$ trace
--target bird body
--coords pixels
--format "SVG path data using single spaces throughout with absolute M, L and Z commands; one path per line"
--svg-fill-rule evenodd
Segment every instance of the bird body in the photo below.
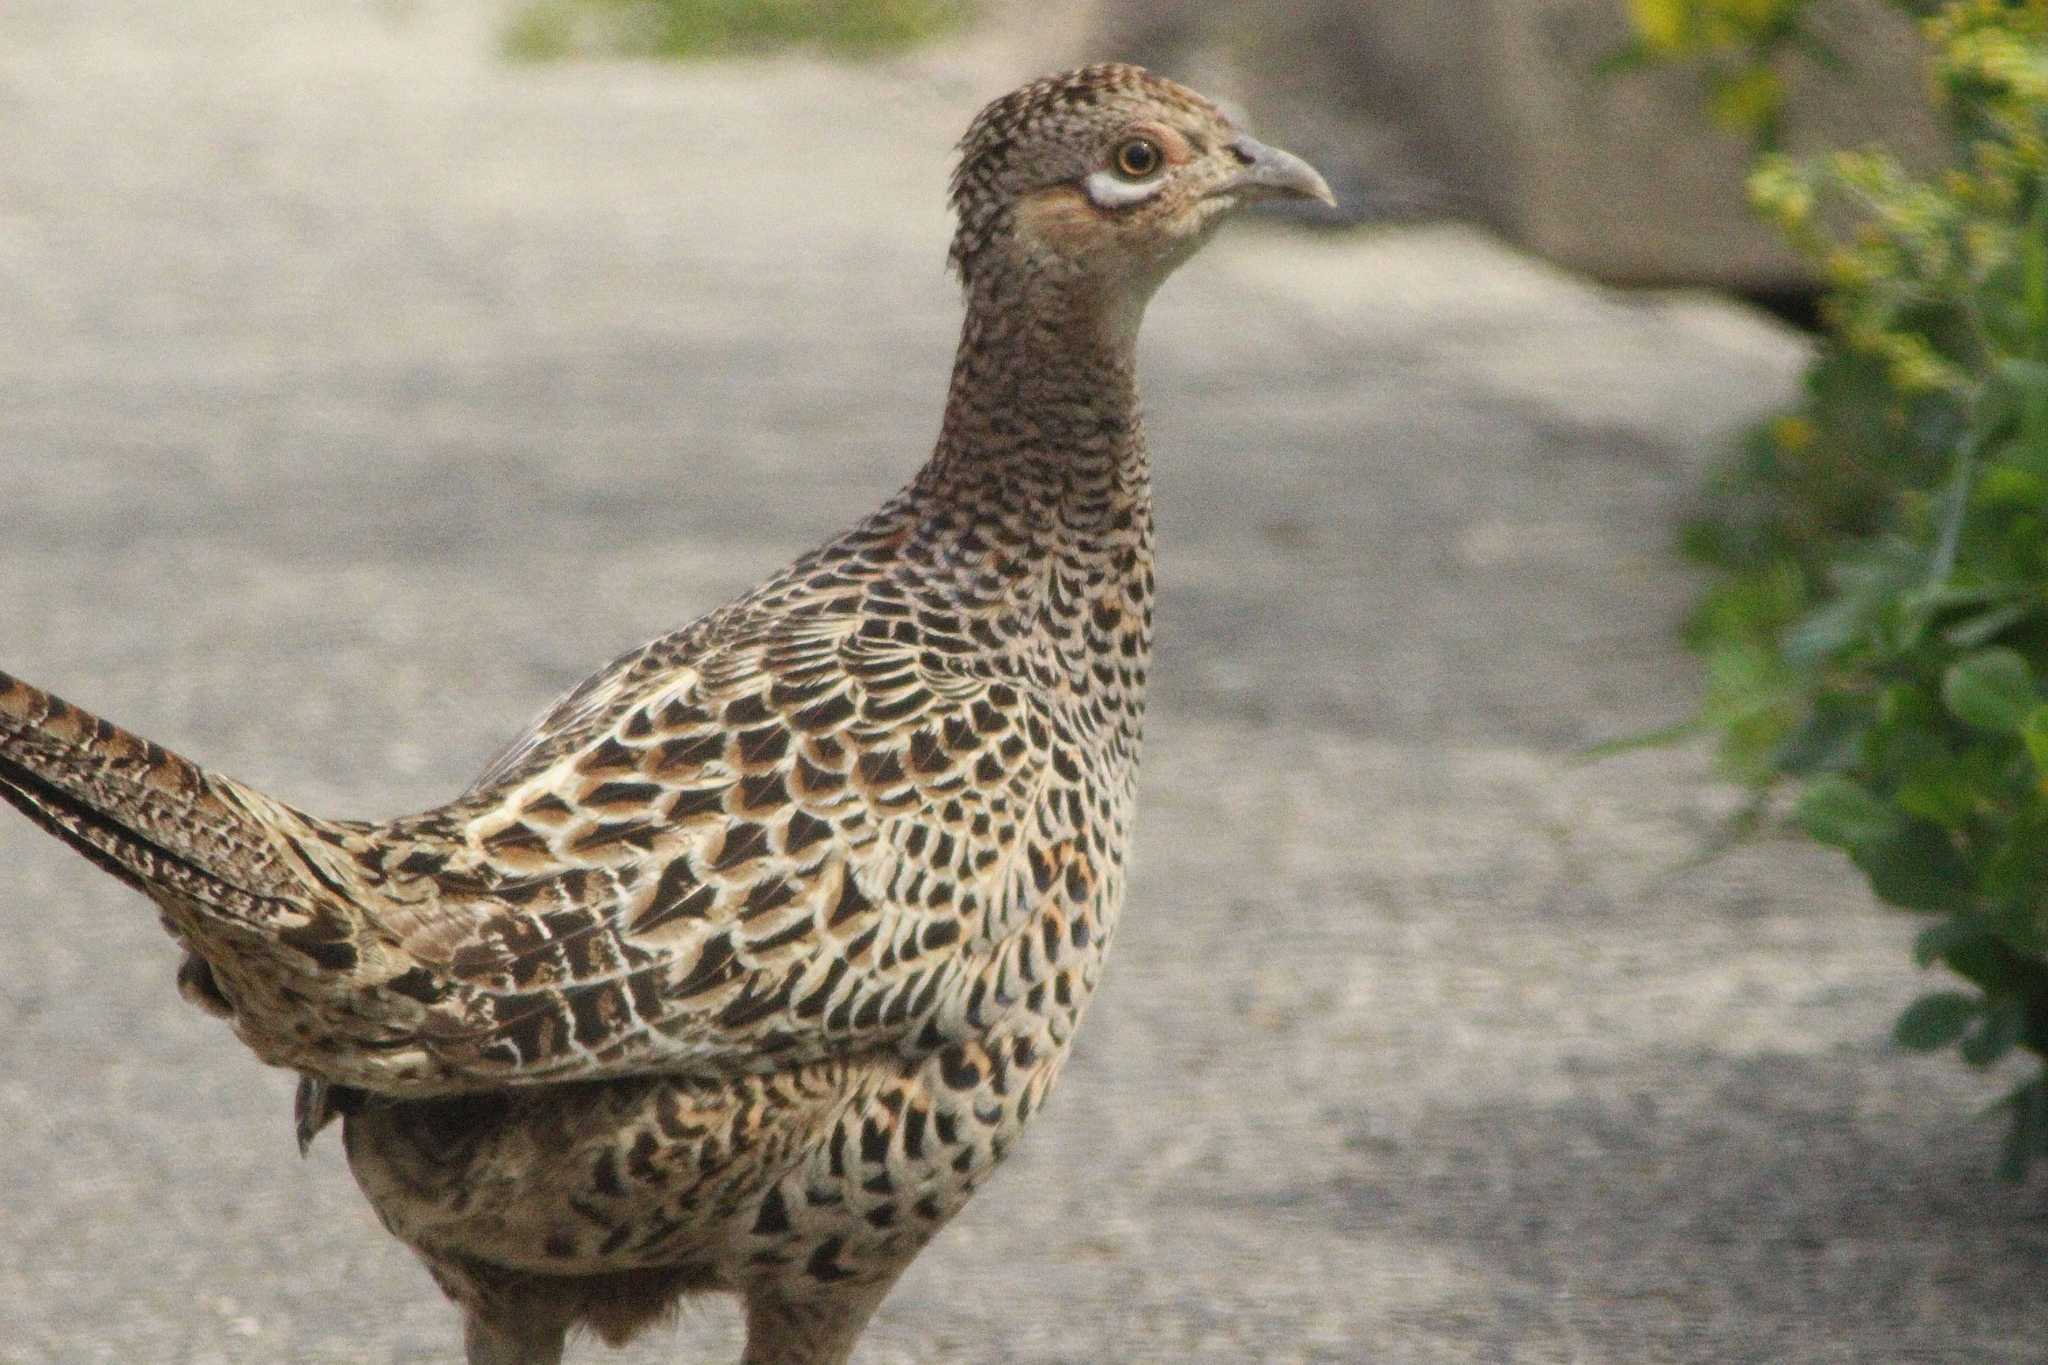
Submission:
M 300 1142 L 340 1115 L 350 1166 L 379 1215 L 465 1311 L 471 1362 L 554 1361 L 579 1323 L 618 1343 L 689 1292 L 732 1291 L 746 1299 L 751 1362 L 841 1362 L 888 1287 L 999 1161 L 1051 1089 L 1099 976 L 1122 899 L 1149 661 L 1153 589 L 1150 473 L 1136 399 L 1134 337 L 1150 291 L 1245 198 L 1327 192 L 1306 165 L 1242 137 L 1207 100 L 1134 68 L 1103 65 L 1034 83 L 986 108 L 968 133 L 954 187 L 967 317 L 937 450 L 913 482 L 857 526 L 725 607 L 614 662 L 566 696 L 449 805 L 373 823 L 315 819 L 0 673 L 0 797 L 151 898 L 187 952 L 180 988 L 222 1015 L 261 1060 L 301 1072 Z

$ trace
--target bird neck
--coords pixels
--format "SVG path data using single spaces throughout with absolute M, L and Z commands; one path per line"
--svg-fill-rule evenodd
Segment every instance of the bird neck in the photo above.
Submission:
M 1135 380 L 1135 338 L 1144 299 L 1124 299 L 1082 282 L 1034 275 L 990 272 L 978 275 L 968 288 L 968 305 L 937 449 L 911 490 L 921 515 L 914 535 L 937 548 L 958 549 L 963 533 L 1002 534 L 1003 547 L 1093 559 L 1150 542 L 1150 477 Z

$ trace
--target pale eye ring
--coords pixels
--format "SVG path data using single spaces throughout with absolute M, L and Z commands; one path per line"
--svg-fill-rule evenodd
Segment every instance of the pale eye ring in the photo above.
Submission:
M 1141 180 L 1155 173 L 1164 162 L 1164 153 L 1156 142 L 1147 137 L 1132 137 L 1119 144 L 1114 153 L 1113 164 L 1118 174 L 1129 180 Z

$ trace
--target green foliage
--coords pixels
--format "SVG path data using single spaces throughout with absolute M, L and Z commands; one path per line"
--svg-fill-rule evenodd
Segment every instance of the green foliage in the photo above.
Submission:
M 1810 37 L 1802 21 L 1808 0 L 1625 0 L 1633 32 L 1633 40 L 1610 60 L 1615 68 L 1682 60 L 1701 74 L 1710 113 L 1724 125 L 1753 132 L 1769 144 L 1777 140 L 1786 94 L 1781 54 L 1802 49 L 1817 57 L 1827 56 Z
M 1956 1049 L 1966 1063 L 1985 1067 L 2019 1050 L 2048 1059 L 2048 0 L 1951 0 L 1904 5 L 1924 16 L 1934 93 L 1955 136 L 1955 166 L 1932 182 L 1913 178 L 1881 150 L 1846 152 L 1804 164 L 1768 152 L 1782 105 L 1747 123 L 1766 145 L 1751 181 L 1753 201 L 1817 262 L 1829 286 L 1826 336 L 1797 407 L 1757 429 L 1708 489 L 1710 511 L 1685 531 L 1685 548 L 1717 572 L 1687 629 L 1708 673 L 1703 715 L 1728 773 L 1760 790 L 1793 789 L 1797 823 L 1813 838 L 1843 850 L 1883 901 L 1932 918 L 1914 946 L 1917 962 L 1947 967 L 1966 988 L 1927 994 L 1899 1018 L 1894 1040 L 1912 1050 Z M 1718 81 L 1777 66 L 1803 36 L 1811 0 L 1628 0 L 1639 38 L 1632 55 L 1708 62 Z M 2038 1069 L 2004 1101 L 2011 1121 L 2002 1169 L 2016 1178 L 2048 1150 L 2048 1074 Z
M 539 60 L 589 54 L 694 58 L 731 55 L 807 45 L 839 56 L 870 56 L 916 44 L 960 26 L 971 13 L 971 0 L 535 0 L 517 13 L 504 38 L 508 54 L 520 59 Z
M 1631 40 L 1609 58 L 1608 66 L 1621 69 L 1656 63 L 1685 63 L 1701 76 L 1709 112 L 1722 125 L 1752 134 L 1764 148 L 1776 146 L 1782 131 L 1789 75 L 1803 64 L 1830 69 L 1842 67 L 1847 59 L 1826 43 L 1811 21 L 1817 0 L 1623 0 L 1631 28 Z M 1889 0 L 1897 8 L 1922 17 L 1943 9 L 1945 0 Z

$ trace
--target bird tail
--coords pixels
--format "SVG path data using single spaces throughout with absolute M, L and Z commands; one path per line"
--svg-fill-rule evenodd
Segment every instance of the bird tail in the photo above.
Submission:
M 194 960 L 179 974 L 182 989 L 215 1012 L 233 1012 L 244 1040 L 275 1065 L 303 1064 L 276 1046 L 291 1029 L 251 1031 L 263 1021 L 243 1017 L 243 1003 L 281 1024 L 316 997 L 353 989 L 372 916 L 333 867 L 351 827 L 315 819 L 0 671 L 0 797 L 92 862 L 155 900 Z M 259 988 L 231 992 L 240 1002 L 222 996 L 213 974 L 237 960 L 255 972 Z
M 303 914 L 305 883 L 291 868 L 265 823 L 296 814 L 254 791 L 0 671 L 0 797 L 102 869 L 159 900 L 168 895 L 255 930 L 274 929 Z
M 4 673 L 0 673 L 0 797 L 99 867 L 155 900 L 189 957 L 178 975 L 181 990 L 196 1003 L 232 1018 L 238 1034 L 264 1061 L 305 1071 L 325 1070 L 339 1044 L 333 1002 L 353 1000 L 364 984 L 363 953 L 371 917 L 328 862 L 349 827 L 312 818 Z M 389 1031 L 375 1014 L 350 1022 L 342 1032 L 375 1035 Z
M 393 1091 L 449 1088 L 413 1036 L 441 986 L 395 941 L 380 916 L 393 911 L 358 875 L 371 826 L 315 819 L 0 672 L 0 797 L 92 862 L 157 902 L 167 925 L 188 950 L 179 985 L 195 1002 L 231 1017 L 237 1034 L 262 1060 L 314 1078 L 299 1112 L 302 1141 L 347 1105 L 348 1095 L 331 1093 L 327 1084 Z

